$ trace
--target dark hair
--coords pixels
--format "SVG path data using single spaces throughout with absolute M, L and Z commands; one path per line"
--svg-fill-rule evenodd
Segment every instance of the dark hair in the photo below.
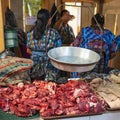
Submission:
M 5 13 L 6 23 L 6 25 L 9 25 L 11 27 L 17 27 L 16 19 L 14 14 L 13 11 L 8 8 L 7 9 Z
M 92 23 L 93 25 L 97 24 L 96 22 L 97 19 L 97 21 L 99 24 L 99 25 L 103 26 L 104 24 L 104 16 L 98 13 L 92 17 Z M 96 20 L 95 19 L 96 17 Z
M 50 14 L 48 10 L 46 9 L 42 9 L 40 10 L 39 10 L 37 14 L 37 18 L 36 25 L 35 24 L 33 35 L 36 40 L 40 39 L 44 33 L 44 32 L 46 28 L 46 26 L 50 17 Z
M 65 9 L 61 11 L 61 18 L 66 12 L 70 12 L 69 11 Z

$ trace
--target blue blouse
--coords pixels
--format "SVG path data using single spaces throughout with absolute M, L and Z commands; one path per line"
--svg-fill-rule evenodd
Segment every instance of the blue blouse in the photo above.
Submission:
M 48 62 L 49 60 L 46 53 L 46 47 L 48 51 L 49 50 L 53 48 L 62 46 L 62 43 L 61 38 L 58 32 L 59 31 L 54 30 L 56 29 L 51 28 L 46 31 L 44 33 L 41 39 L 38 40 L 34 39 L 33 35 L 33 31 L 29 32 L 27 35 L 27 47 L 32 50 L 32 53 L 31 58 L 34 62 L 34 64 L 36 64 L 40 61 L 44 62 L 46 64 L 44 65 L 50 66 L 47 64 L 50 64 L 50 62 Z

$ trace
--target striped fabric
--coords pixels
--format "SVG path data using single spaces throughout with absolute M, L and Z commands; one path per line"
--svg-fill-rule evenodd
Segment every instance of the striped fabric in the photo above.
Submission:
M 31 59 L 35 62 L 33 63 L 36 64 L 40 61 L 43 61 L 44 59 L 45 65 L 48 65 L 48 67 L 51 66 L 49 67 L 53 66 L 49 63 L 51 62 L 48 62 L 48 57 L 46 55 L 46 40 L 47 42 L 47 50 L 49 50 L 56 47 L 62 46 L 62 43 L 61 38 L 58 32 L 59 31 L 54 30 L 56 29 L 51 28 L 46 32 L 45 30 L 44 34 L 40 40 L 37 40 L 33 38 L 33 31 L 29 32 L 27 35 L 27 47 L 31 49 L 32 51 Z
M 26 75 L 25 71 L 26 72 L 31 69 L 33 65 L 33 61 L 29 59 L 16 57 L 7 57 L 3 59 L 0 59 L 0 64 L 1 62 L 0 67 L 0 83 L 8 83 L 13 82 L 17 79 L 19 79 L 23 80 L 23 76 L 21 76 L 23 72 L 24 74 L 25 73 L 24 75 L 25 75 L 26 79 L 25 77 L 26 81 L 28 78 L 27 79 Z
M 67 44 L 68 45 L 72 43 L 74 41 L 75 37 L 73 30 L 71 26 L 67 24 L 67 26 L 62 26 L 59 32 L 60 32 L 61 37 L 62 41 L 63 44 Z
M 105 29 L 105 30 L 101 32 L 98 28 L 93 29 L 92 27 L 86 27 L 82 29 L 82 30 L 77 36 L 74 42 L 74 46 L 77 46 L 93 50 L 100 54 L 101 58 L 100 62 L 98 64 L 94 70 L 95 72 L 106 73 L 108 70 L 108 62 L 110 58 L 110 55 L 115 52 L 116 47 L 116 43 L 114 39 L 114 34 L 110 31 Z M 75 78 L 75 75 L 74 76 Z
M 116 36 L 115 40 L 117 44 L 116 50 L 119 51 L 120 51 L 120 35 Z

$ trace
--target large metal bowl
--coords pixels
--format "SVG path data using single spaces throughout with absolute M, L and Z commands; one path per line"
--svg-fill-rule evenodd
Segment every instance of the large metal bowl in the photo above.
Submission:
M 53 66 L 61 70 L 71 72 L 84 72 L 92 70 L 100 59 L 100 58 L 99 54 L 91 50 L 83 48 L 78 47 L 66 46 L 62 46 L 64 47 L 60 47 L 54 48 L 48 51 L 48 57 L 49 57 L 51 62 Z

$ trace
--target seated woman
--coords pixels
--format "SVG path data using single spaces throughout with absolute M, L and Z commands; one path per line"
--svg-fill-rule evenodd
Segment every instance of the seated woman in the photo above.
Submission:
M 26 43 L 27 37 L 26 39 L 26 34 L 22 29 L 18 27 L 16 19 L 14 14 L 12 10 L 8 8 L 7 9 L 5 15 L 6 20 L 5 31 L 5 35 L 10 37 L 7 41 L 6 39 L 8 38 L 6 36 L 5 39 L 5 45 L 6 49 L 8 49 L 14 53 L 15 55 L 15 56 L 27 58 L 30 58 L 30 56 L 27 52 Z M 17 39 L 13 38 L 12 40 L 11 38 L 12 37 L 10 36 L 6 34 L 10 32 L 8 31 L 14 32 L 16 33 Z M 14 37 L 16 36 L 12 36 L 13 37 Z M 8 41 L 9 39 L 9 43 Z
M 109 72 L 108 61 L 115 56 L 115 53 L 116 43 L 114 39 L 114 35 L 110 30 L 106 29 L 104 29 L 104 16 L 97 13 L 97 14 L 93 16 L 91 22 L 91 26 L 86 27 L 82 28 L 81 32 L 78 34 L 74 42 L 74 46 L 77 46 L 85 48 L 90 49 L 100 54 L 101 58 L 100 60 L 93 71 L 100 73 L 107 73 Z M 77 77 L 80 75 L 77 76 L 76 73 L 73 73 L 74 77 Z

